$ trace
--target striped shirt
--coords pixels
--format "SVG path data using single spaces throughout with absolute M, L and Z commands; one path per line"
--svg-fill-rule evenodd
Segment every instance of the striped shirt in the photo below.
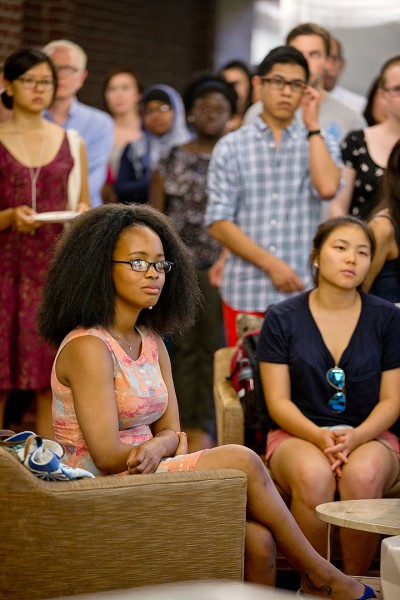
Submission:
M 311 284 L 308 262 L 313 236 L 320 221 L 320 197 L 311 182 L 309 160 L 309 143 L 307 139 L 307 130 L 302 122 L 296 119 L 283 131 L 280 145 L 277 150 L 272 130 L 259 117 L 254 124 L 243 127 L 223 137 L 217 144 L 212 155 L 208 175 L 208 187 L 209 199 L 205 219 L 207 225 L 223 219 L 234 222 L 243 232 L 262 248 L 284 261 L 296 271 L 307 289 Z M 282 293 L 277 290 L 265 271 L 231 253 L 226 261 L 221 291 L 222 297 L 233 309 L 264 312 L 268 306 L 288 298 L 294 293 Z M 325 143 L 331 156 L 338 166 L 342 167 L 339 145 L 329 136 L 325 136 Z

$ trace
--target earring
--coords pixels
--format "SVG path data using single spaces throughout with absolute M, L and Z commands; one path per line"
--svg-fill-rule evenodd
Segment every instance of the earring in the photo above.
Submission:
M 151 310 L 153 309 L 153 306 L 150 306 L 148 307 L 150 311 Z
M 195 121 L 195 117 L 193 115 L 189 115 L 187 118 L 187 121 L 190 123 L 194 123 Z
M 314 262 L 313 265 L 315 268 L 318 268 L 318 263 L 316 262 Z

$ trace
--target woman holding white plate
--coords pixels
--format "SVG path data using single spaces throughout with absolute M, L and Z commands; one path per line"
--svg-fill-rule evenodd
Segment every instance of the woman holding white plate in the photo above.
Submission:
M 15 52 L 8 57 L 4 65 L 4 90 L 1 95 L 2 103 L 13 112 L 11 118 L 0 126 L 0 381 L 0 428 L 3 422 L 5 404 L 10 390 L 32 390 L 36 393 L 37 409 L 36 432 L 47 437 L 53 437 L 51 409 L 50 376 L 54 351 L 40 340 L 36 327 L 36 313 L 54 244 L 62 230 L 62 222 L 89 208 L 90 204 L 87 181 L 87 165 L 86 152 L 82 141 L 77 151 L 62 128 L 43 119 L 40 113 L 52 104 L 57 84 L 56 71 L 50 59 L 38 49 L 23 49 Z M 78 171 L 79 186 L 75 212 L 67 211 L 69 180 L 72 171 Z

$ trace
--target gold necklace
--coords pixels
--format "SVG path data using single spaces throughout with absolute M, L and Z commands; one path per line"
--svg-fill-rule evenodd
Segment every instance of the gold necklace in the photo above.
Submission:
M 110 331 L 111 335 L 112 335 L 115 337 L 119 338 L 125 342 L 125 343 L 128 347 L 130 352 L 132 352 L 132 346 L 136 336 L 136 333 L 134 329 L 133 332 L 133 336 L 131 342 L 129 342 L 122 336 L 118 334 L 114 331 Z
M 34 211 L 37 212 L 37 183 L 42 166 L 42 163 L 45 143 L 44 126 L 42 126 L 43 132 L 39 155 L 38 162 L 39 162 L 39 166 L 35 168 L 27 165 L 30 161 L 25 148 L 22 141 L 20 137 L 21 133 L 18 129 L 15 128 L 15 131 L 18 135 L 16 139 L 21 151 L 23 158 L 24 162 L 25 162 L 29 172 L 31 183 L 31 206 Z

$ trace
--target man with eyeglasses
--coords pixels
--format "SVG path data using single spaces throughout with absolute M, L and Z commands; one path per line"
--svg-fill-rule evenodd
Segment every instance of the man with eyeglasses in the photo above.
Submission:
M 221 139 L 216 146 L 211 157 L 208 185 L 209 199 L 205 221 L 210 227 L 210 234 L 230 250 L 225 266 L 221 291 L 226 332 L 229 346 L 236 342 L 236 318 L 239 312 L 262 316 L 268 307 L 308 287 L 311 283 L 308 268 L 308 258 L 314 232 L 319 222 L 321 199 L 329 199 L 334 196 L 339 186 L 341 164 L 339 148 L 332 138 L 322 136 L 319 120 L 320 93 L 308 85 L 309 71 L 307 62 L 302 53 L 289 46 L 281 46 L 271 51 L 260 64 L 254 82 L 263 106 L 262 113 L 251 126 L 243 127 Z M 302 120 L 295 118 L 296 110 L 301 107 Z
M 87 59 L 86 54 L 80 46 L 67 40 L 55 40 L 46 45 L 43 50 L 52 60 L 56 68 L 58 79 L 58 85 L 54 104 L 43 114 L 46 118 L 57 123 L 65 129 L 76 129 L 84 140 L 88 154 L 89 185 L 92 207 L 102 205 L 101 190 L 107 175 L 107 166 L 110 153 L 113 142 L 114 126 L 112 118 L 106 113 L 98 109 L 79 102 L 76 96 L 77 92 L 82 88 L 88 74 L 86 69 Z
M 365 120 L 359 113 L 325 91 L 323 86 L 325 73 L 328 65 L 331 48 L 331 36 L 328 30 L 314 23 L 301 23 L 294 28 L 287 34 L 286 44 L 294 47 L 301 52 L 307 60 L 310 72 L 310 85 L 320 92 L 321 97 L 320 106 L 320 124 L 325 133 L 330 133 L 339 143 L 349 131 L 356 129 L 362 129 L 366 124 Z M 245 124 L 251 123 L 261 111 L 261 103 L 255 103 L 247 112 L 244 119 Z

